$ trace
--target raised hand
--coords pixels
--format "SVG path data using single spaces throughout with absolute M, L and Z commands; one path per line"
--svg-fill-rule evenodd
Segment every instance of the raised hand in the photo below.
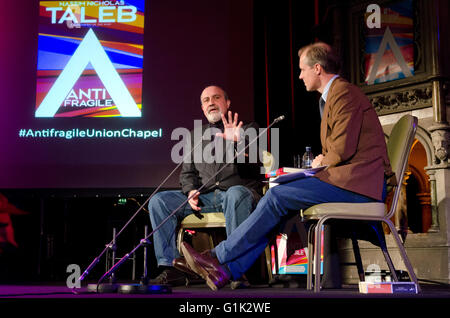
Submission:
M 216 137 L 221 137 L 228 140 L 238 142 L 240 139 L 240 130 L 243 126 L 243 122 L 241 120 L 238 125 L 238 115 L 236 112 L 234 115 L 234 119 L 231 111 L 228 111 L 228 121 L 224 114 L 221 114 L 222 121 L 224 126 L 224 132 L 222 133 L 216 133 Z

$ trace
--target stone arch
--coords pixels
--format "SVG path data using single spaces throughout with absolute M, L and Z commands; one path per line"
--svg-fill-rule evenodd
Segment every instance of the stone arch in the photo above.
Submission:
M 411 233 L 410 228 L 414 228 L 414 232 L 427 232 L 431 225 L 433 206 L 433 202 L 432 198 L 435 185 L 434 181 L 434 176 L 429 174 L 427 169 L 433 165 L 434 154 L 432 141 L 430 133 L 425 129 L 419 125 L 416 132 L 415 140 L 411 148 L 410 156 L 408 164 L 402 184 L 402 188 L 396 212 L 393 220 L 400 234 L 405 239 L 408 232 Z M 386 139 L 390 138 L 385 134 Z M 413 157 L 418 155 L 420 158 Z M 417 222 L 412 224 L 409 222 Z
M 430 133 L 425 129 L 419 125 L 417 128 L 416 135 L 416 139 L 420 141 L 422 145 L 425 149 L 427 157 L 428 166 L 432 166 L 433 164 L 434 153 L 434 149 Z
M 429 165 L 428 161 L 429 157 L 426 152 L 426 146 L 418 139 L 422 138 L 416 138 L 411 149 L 405 184 L 407 208 L 407 213 L 408 229 L 415 233 L 422 233 L 427 232 L 431 225 L 431 192 L 430 179 L 425 168 Z

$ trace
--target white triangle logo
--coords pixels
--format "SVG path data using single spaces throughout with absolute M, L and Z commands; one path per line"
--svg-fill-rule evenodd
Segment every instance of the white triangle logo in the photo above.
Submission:
M 36 110 L 35 117 L 54 117 L 64 100 L 71 90 L 89 63 L 90 62 L 115 104 L 122 117 L 141 117 L 141 112 L 113 65 L 92 29 L 89 29 L 85 37 L 80 44 L 40 105 Z
M 373 65 L 372 69 L 368 77 L 367 82 L 371 85 L 375 83 L 376 78 L 379 65 L 381 62 L 384 54 L 387 49 L 388 43 L 402 71 L 406 77 L 413 76 L 405 60 L 397 43 L 394 38 L 392 33 L 389 27 L 386 27 L 386 29 L 378 50 L 375 57 L 375 61 Z

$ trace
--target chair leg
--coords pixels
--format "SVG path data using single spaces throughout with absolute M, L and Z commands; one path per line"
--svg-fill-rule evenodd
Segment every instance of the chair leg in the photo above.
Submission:
M 314 265 L 313 261 L 314 253 L 313 248 L 314 250 L 313 241 L 313 235 L 316 224 L 311 224 L 309 229 L 308 232 L 308 261 L 307 282 L 307 290 L 311 290 L 312 288 L 313 267 Z
M 314 252 L 314 269 L 315 267 L 314 274 L 314 292 L 320 292 L 321 286 L 321 256 L 322 236 L 322 232 L 323 224 L 326 220 L 326 218 L 322 218 L 324 219 L 319 220 L 316 226 L 315 225 Z
M 273 278 L 272 270 L 271 265 L 271 254 L 270 245 L 267 245 L 265 249 L 265 259 L 267 268 L 268 276 L 268 281 L 271 282 Z
M 363 268 L 361 256 L 359 247 L 358 242 L 354 234 L 353 234 L 351 239 L 354 253 L 355 260 L 358 272 L 358 274 L 360 281 L 365 281 L 365 273 Z
M 211 249 L 213 249 L 215 245 L 214 244 L 214 240 L 212 236 L 212 234 L 210 234 L 208 235 L 209 247 Z
M 385 259 L 390 271 L 391 275 L 392 276 L 394 281 L 398 281 L 398 278 L 396 274 L 396 271 L 391 258 L 388 251 L 384 235 L 384 233 L 380 233 L 378 229 L 377 229 L 375 225 L 371 225 L 377 236 L 378 240 L 380 244 L 380 249 L 381 249 Z
M 177 240 L 176 245 L 180 255 L 183 256 L 181 249 L 181 245 L 183 238 L 184 228 L 181 227 L 178 232 L 177 236 Z
M 393 236 L 396 242 L 399 249 L 400 253 L 401 256 L 405 266 L 406 266 L 408 273 L 412 281 L 416 284 L 418 292 L 422 291 L 421 290 L 418 281 L 411 263 L 410 262 L 405 249 L 397 232 L 396 231 L 395 226 L 388 220 L 384 220 L 384 222 L 388 225 Z

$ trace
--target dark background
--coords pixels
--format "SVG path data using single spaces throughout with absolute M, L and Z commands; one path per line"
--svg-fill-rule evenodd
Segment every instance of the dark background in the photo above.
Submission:
M 299 78 L 297 49 L 318 39 L 327 40 L 327 32 L 320 32 L 315 15 L 316 1 L 271 0 L 187 1 L 152 1 L 146 2 L 146 16 L 143 95 L 144 107 L 157 107 L 160 116 L 143 118 L 143 125 L 163 127 L 168 131 L 181 126 L 192 127 L 194 119 L 203 118 L 199 103 L 199 94 L 204 86 L 214 83 L 223 86 L 231 97 L 233 108 L 245 120 L 254 120 L 263 128 L 282 113 L 287 119 L 276 126 L 280 131 L 280 166 L 291 166 L 293 155 L 302 153 L 309 144 L 316 155 L 320 152 L 318 94 L 306 92 Z M 29 180 L 0 180 L 0 184 L 29 184 L 23 187 L 0 187 L 11 203 L 29 214 L 12 217 L 18 247 L 0 255 L 0 281 L 63 280 L 67 277 L 66 269 L 69 264 L 78 264 L 83 271 L 112 239 L 112 228 L 120 229 L 130 218 L 174 166 L 170 164 L 161 169 L 151 169 L 151 156 L 170 156 L 170 143 L 156 150 L 147 144 L 120 145 L 120 150 L 135 161 L 120 161 L 127 169 L 106 165 L 101 149 L 109 145 L 95 145 L 95 154 L 87 152 L 88 157 L 103 166 L 102 179 L 92 174 L 96 166 L 75 166 L 77 184 L 70 183 L 70 168 L 53 178 L 40 174 L 32 164 L 30 149 L 38 153 L 51 148 L 58 152 L 69 149 L 73 155 L 90 148 L 68 141 L 22 145 L 15 143 L 13 136 L 18 133 L 9 127 L 17 127 L 34 118 L 38 6 L 36 2 L 6 3 L 1 13 L 1 65 L 0 144 L 2 169 L 14 159 L 24 163 L 22 174 L 14 175 Z M 121 257 L 135 246 L 144 235 L 144 225 L 150 226 L 147 210 L 143 209 L 118 239 L 117 257 Z M 105 256 L 88 277 L 95 281 L 105 272 Z M 128 261 L 117 273 L 119 277 L 130 278 L 132 261 Z M 150 276 L 156 276 L 155 262 L 150 247 Z M 177 186 L 178 172 L 164 188 Z M 138 259 L 136 265 L 138 279 L 142 273 L 142 262 Z M 318 6 L 318 12 L 323 16 L 323 6 Z M 23 113 L 28 112 L 24 118 L 13 114 Z M 136 257 L 141 257 L 143 250 L 139 249 Z

